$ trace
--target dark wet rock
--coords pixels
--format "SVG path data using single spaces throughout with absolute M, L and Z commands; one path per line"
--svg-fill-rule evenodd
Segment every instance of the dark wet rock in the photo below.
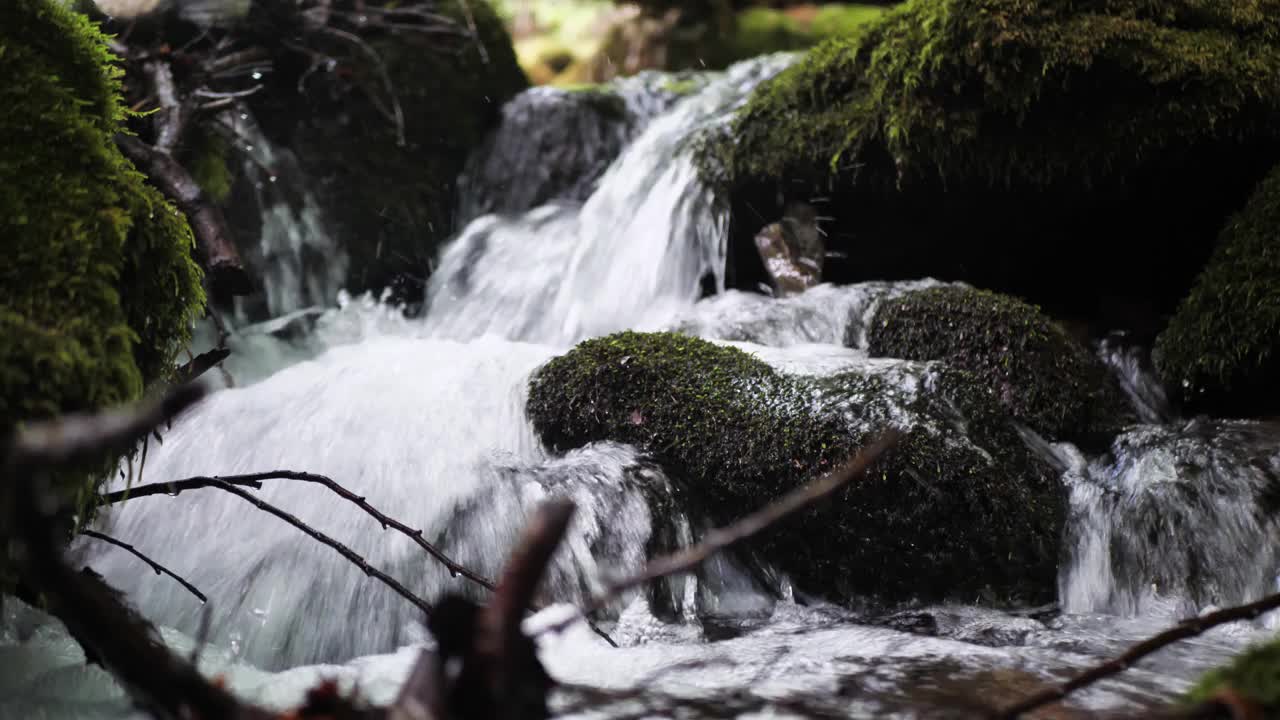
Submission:
M 892 600 L 954 598 L 998 603 L 1043 601 L 1053 597 L 1065 495 L 1055 476 L 1028 451 L 985 386 L 963 372 L 931 365 L 882 363 L 821 378 L 784 374 L 743 351 L 676 334 L 628 332 L 587 341 L 541 368 L 531 380 L 528 410 L 538 435 L 549 448 L 562 451 L 603 439 L 634 444 L 649 452 L 685 482 L 697 508 L 721 523 L 733 520 L 839 463 L 880 429 L 892 425 L 906 429 L 906 439 L 867 474 L 822 507 L 808 509 L 763 537 L 752 547 L 795 579 L 797 589 L 843 599 L 869 595 Z

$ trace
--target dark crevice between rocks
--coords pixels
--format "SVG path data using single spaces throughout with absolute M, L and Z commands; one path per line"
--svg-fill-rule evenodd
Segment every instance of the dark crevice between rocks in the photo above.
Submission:
M 908 280 L 929 276 L 946 281 L 959 281 L 1026 299 L 1092 341 L 1117 328 L 1129 331 L 1134 341 L 1150 345 L 1208 260 L 1225 219 L 1242 207 L 1249 194 L 1280 155 L 1280 146 L 1268 143 L 1224 147 L 1220 144 L 1179 150 L 1151 160 L 1138 176 L 1088 188 L 1052 186 L 1042 190 L 914 185 L 904 191 L 860 185 L 857 179 L 893 176 L 887 156 L 837 177 L 800 177 L 746 181 L 730 191 L 731 216 L 726 279 L 729 288 L 756 292 L 769 281 L 752 239 L 761 227 L 780 218 L 786 204 L 800 199 L 818 207 L 828 249 L 823 281 L 841 284 L 872 280 Z

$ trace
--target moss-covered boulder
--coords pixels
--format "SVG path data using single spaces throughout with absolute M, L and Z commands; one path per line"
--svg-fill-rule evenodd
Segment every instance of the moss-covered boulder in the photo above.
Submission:
M 333 49 L 334 57 L 350 58 L 330 72 L 310 73 L 301 88 L 296 80 L 307 68 L 276 73 L 275 84 L 252 99 L 251 105 L 270 140 L 296 154 L 303 173 L 313 179 L 319 205 L 351 262 L 345 287 L 353 292 L 384 289 L 403 276 L 424 280 L 437 247 L 455 231 L 456 181 L 470 151 L 479 144 L 498 119 L 503 103 L 528 85 L 503 24 L 486 0 L 441 0 L 432 10 L 451 19 L 465 34 L 458 38 L 411 32 L 369 38 L 368 46 L 378 54 L 379 62 L 339 41 Z M 404 119 L 403 145 L 395 123 L 388 119 L 387 79 L 394 88 Z M 246 202 L 253 204 L 253 189 L 241 193 Z M 232 217 L 253 216 L 237 209 Z
M 1233 696 L 1253 705 L 1262 713 L 1259 717 L 1274 717 L 1280 714 L 1280 639 L 1254 645 L 1242 653 L 1229 664 L 1206 673 L 1186 695 L 1183 702 L 1190 704 L 1199 704 Z M 1236 716 L 1224 707 L 1221 717 L 1226 718 Z
M 584 342 L 539 369 L 531 379 L 528 412 L 543 443 L 559 452 L 600 440 L 627 442 L 647 450 L 684 482 L 701 508 L 719 522 L 734 520 L 843 461 L 880 429 L 892 425 L 907 430 L 903 442 L 827 505 L 807 510 L 761 537 L 757 547 L 806 590 L 845 599 L 865 594 L 891 600 L 949 598 L 998 602 L 1043 600 L 1053 597 L 1065 497 L 1055 476 L 1028 452 L 987 389 L 968 374 L 933 364 L 877 362 L 820 378 L 785 374 L 741 350 L 674 333 L 621 333 Z
M 0 431 L 21 421 L 70 411 L 94 409 L 137 398 L 145 385 L 166 375 L 204 303 L 200 272 L 191 257 L 193 238 L 185 219 L 151 187 L 117 150 L 113 138 L 124 118 L 118 79 L 103 37 L 89 21 L 54 0 L 13 0 L 0 7 L 0 135 L 0 237 L 4 237 L 0 284 Z
M 1033 429 L 1052 438 L 1079 438 L 1095 435 L 1114 435 L 1124 423 L 1135 420 L 1118 386 L 1104 365 L 1090 352 L 1034 306 L 1008 296 L 960 286 L 942 286 L 913 291 L 880 304 L 867 331 L 868 351 L 874 356 L 927 361 L 938 360 L 970 372 L 994 392 L 1000 403 L 1010 414 Z
M 1237 415 L 1280 414 L 1280 167 L 1275 168 L 1259 186 L 1246 207 L 1228 221 L 1221 234 L 1215 253 L 1157 342 L 1154 355 L 1160 373 L 1191 408 Z
M 958 280 L 1031 299 L 1058 316 L 1069 310 L 1105 325 L 1116 319 L 1115 307 L 1152 323 L 1175 306 L 1211 252 L 1213 236 L 1280 154 L 1280 0 L 1162 1 L 1142 0 L 910 0 L 848 36 L 826 42 L 756 92 L 725 136 L 709 144 L 704 165 L 727 185 L 734 206 L 733 255 L 739 287 L 752 287 L 760 278 L 748 247 L 755 230 L 793 200 L 828 197 L 826 234 L 839 256 L 827 265 L 828 281 L 930 277 Z M 1161 272 L 1145 271 L 1155 257 Z
M 57 0 L 11 0 L 0 7 L 0 173 L 0 438 L 25 422 L 77 411 L 90 411 L 137 399 L 148 384 L 167 378 L 204 304 L 200 270 L 192 258 L 194 238 L 185 218 L 121 155 L 113 139 L 124 121 L 117 70 L 112 64 L 105 37 L 86 19 Z M 117 458 L 102 457 L 58 476 L 81 521 L 92 511 L 93 490 Z M 0 491 L 0 592 L 14 583 L 9 556 L 7 501 Z

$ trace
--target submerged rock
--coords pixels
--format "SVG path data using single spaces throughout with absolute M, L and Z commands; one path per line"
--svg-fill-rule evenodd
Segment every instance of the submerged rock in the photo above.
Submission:
M 1215 253 L 1157 342 L 1155 352 L 1158 370 L 1188 406 L 1194 409 L 1248 415 L 1280 413 L 1280 167 L 1275 168 L 1259 186 L 1246 206 L 1228 221 L 1219 238 Z
M 866 333 L 871 355 L 925 361 L 938 360 L 971 372 L 990 388 L 1010 414 L 1036 431 L 1052 438 L 1080 439 L 1092 435 L 1112 436 L 1126 423 L 1136 420 L 1116 382 L 1099 360 L 1035 307 L 1011 297 L 966 287 L 942 286 L 914 291 L 881 303 Z
M 703 165 L 727 184 L 735 217 L 730 250 L 737 288 L 750 288 L 764 274 L 750 247 L 760 217 L 796 199 L 829 201 L 831 248 L 847 258 L 828 263 L 828 281 L 938 277 L 1023 296 L 1059 315 L 1070 312 L 1108 328 L 1126 305 L 1153 336 L 1163 313 L 1172 310 L 1210 254 L 1214 233 L 1280 155 L 1280 0 L 1231 0 L 1207 5 L 1197 0 L 1059 3 L 1046 0 L 911 0 L 851 35 L 826 42 L 756 92 L 726 134 L 706 146 Z M 1159 257 L 1161 273 L 1141 272 Z
M 845 599 L 866 594 L 889 600 L 946 598 L 995 602 L 1042 601 L 1053 597 L 1065 495 L 1051 471 L 1028 451 L 987 389 L 967 373 L 931 364 L 880 361 L 820 377 L 786 374 L 741 350 L 673 333 L 623 333 L 586 341 L 540 368 L 531 379 L 528 411 L 537 433 L 548 447 L 561 452 L 603 439 L 633 444 L 649 452 L 686 483 L 699 508 L 721 523 L 736 519 L 840 463 L 881 428 L 894 425 L 907 431 L 903 442 L 875 465 L 871 472 L 822 507 L 807 509 L 762 537 L 755 546 L 805 590 Z

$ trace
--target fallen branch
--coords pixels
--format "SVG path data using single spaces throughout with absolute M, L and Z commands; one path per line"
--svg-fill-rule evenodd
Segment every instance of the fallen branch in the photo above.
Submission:
M 129 609 L 118 594 L 93 574 L 73 572 L 60 551 L 58 525 L 51 519 L 58 504 L 47 482 L 48 471 L 74 466 L 78 462 L 128 448 L 159 425 L 199 400 L 205 392 L 198 386 L 184 385 L 170 391 L 163 399 L 129 410 L 116 410 L 95 416 L 81 415 L 50 423 L 36 423 L 14 436 L 0 459 L 0 486 L 10 494 L 15 540 L 21 552 L 15 553 L 23 579 L 46 598 L 51 611 L 85 649 L 87 655 L 107 668 L 142 706 L 163 717 L 199 717 L 203 720 L 257 720 L 270 715 L 244 707 L 232 695 L 205 680 L 193 667 L 177 658 L 158 640 L 152 627 Z
M 144 404 L 134 409 L 106 411 L 95 415 L 75 414 L 65 416 L 56 423 L 35 423 L 13 437 L 4 455 L 10 472 L 17 474 L 32 468 L 57 468 L 100 459 L 106 453 L 128 451 L 156 427 L 170 420 L 203 398 L 207 391 L 198 385 L 187 384 L 174 388 L 161 398 Z
M 363 571 L 366 575 L 377 579 L 427 614 L 432 612 L 431 604 L 414 594 L 392 577 L 372 566 L 361 556 L 346 545 L 311 527 L 293 515 L 259 498 L 237 486 L 211 477 L 209 487 L 217 487 L 238 496 L 256 507 L 285 521 L 314 539 L 332 548 Z
M 222 362 L 231 355 L 231 349 L 224 347 L 218 347 L 193 358 L 175 371 L 176 381 L 182 383 L 191 382 Z
M 153 148 L 169 156 L 179 144 L 186 127 L 187 112 L 178 96 L 171 67 L 166 60 L 149 60 L 142 65 L 160 107 L 154 115 L 156 140 Z
M 171 570 L 145 555 L 134 546 L 102 533 L 87 529 L 82 529 L 79 534 L 106 542 L 121 548 L 137 557 L 150 566 L 157 575 L 167 575 L 176 581 L 196 597 L 203 603 L 207 603 L 208 598 L 192 584 Z
M 100 504 L 107 505 L 130 499 L 160 494 L 175 495 L 185 490 L 213 487 L 221 487 L 225 485 L 244 486 L 260 489 L 262 481 L 276 479 L 289 480 L 319 484 L 352 503 L 377 520 L 384 529 L 391 528 L 408 537 L 449 570 L 452 577 L 462 576 L 491 591 L 496 587 L 492 582 L 453 560 L 423 537 L 423 531 L 413 529 L 381 512 L 368 503 L 365 497 L 358 496 L 326 476 L 298 471 L 280 470 L 251 474 L 216 477 L 194 477 L 176 481 L 156 483 L 113 492 L 99 497 Z
M 204 256 L 204 266 L 216 291 L 243 296 L 252 292 L 253 286 L 234 243 L 221 209 L 207 198 L 199 185 L 184 167 L 167 154 L 132 135 L 118 134 L 115 139 L 118 147 L 150 180 L 166 197 L 173 201 L 186 216 Z
M 897 443 L 901 435 L 899 431 L 890 429 L 840 467 L 821 477 L 799 488 L 728 526 L 708 532 L 702 542 L 667 556 L 655 559 L 636 575 L 606 583 L 605 590 L 577 613 L 545 627 L 542 632 L 562 631 L 574 622 L 604 608 L 628 590 L 667 576 L 692 571 L 714 554 L 769 527 L 789 515 L 830 495 L 865 473 L 869 466 L 883 453 Z
M 1064 699 L 1071 693 L 1129 669 L 1142 659 L 1178 641 L 1198 636 L 1215 627 L 1236 621 L 1253 620 L 1272 610 L 1280 609 L 1280 593 L 1276 593 L 1249 604 L 1224 609 L 1203 616 L 1188 619 L 1133 646 L 1118 657 L 1093 667 L 1061 684 L 1035 693 L 994 713 L 994 717 L 1004 719 L 1015 718 L 1044 706 Z

